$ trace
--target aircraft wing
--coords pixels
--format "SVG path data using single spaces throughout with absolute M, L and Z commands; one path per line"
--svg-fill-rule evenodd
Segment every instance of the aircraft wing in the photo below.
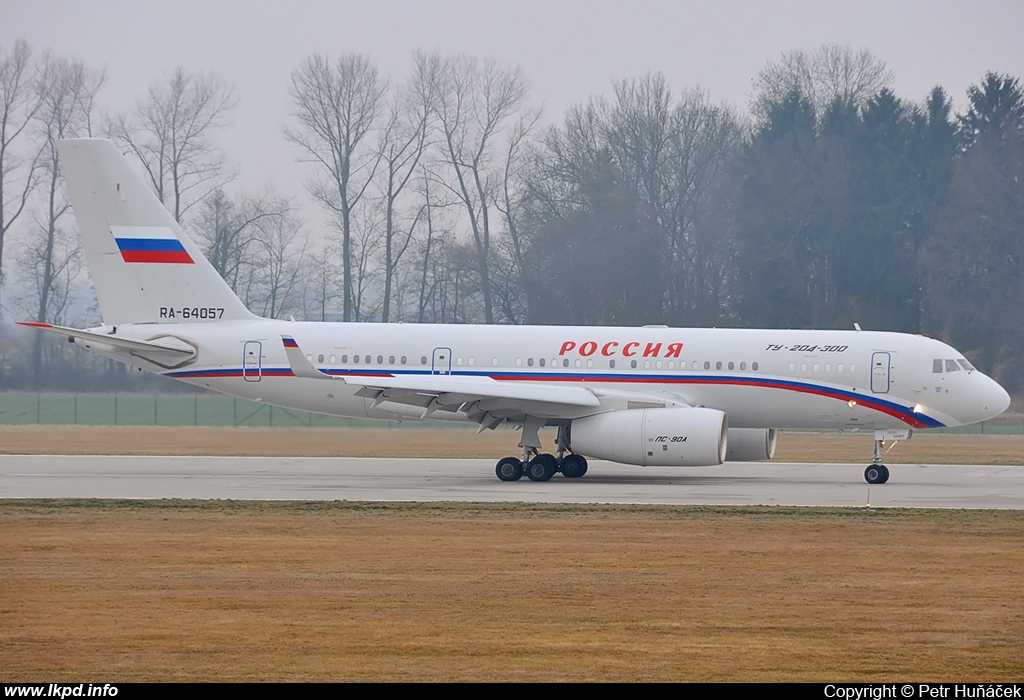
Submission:
M 148 340 L 144 341 L 120 337 L 113 335 L 37 322 L 17 322 L 21 325 L 36 328 L 66 336 L 70 342 L 80 341 L 82 345 L 100 344 L 145 355 L 160 355 L 179 359 L 195 356 L 197 352 L 195 348 L 184 343 L 174 345 Z
M 375 406 L 385 401 L 409 404 L 424 408 L 423 418 L 438 410 L 464 410 L 482 415 L 488 413 L 523 410 L 523 403 L 552 405 L 579 409 L 600 408 L 601 400 L 584 387 L 551 386 L 535 383 L 501 382 L 488 377 L 473 377 L 446 375 L 384 376 L 333 376 L 315 367 L 305 356 L 293 338 L 281 336 L 293 374 L 300 377 L 340 381 L 360 388 L 357 394 L 375 400 Z

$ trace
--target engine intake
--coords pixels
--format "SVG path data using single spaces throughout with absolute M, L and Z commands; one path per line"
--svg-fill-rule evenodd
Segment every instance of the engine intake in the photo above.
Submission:
M 705 408 L 657 408 L 614 411 L 574 420 L 571 425 L 571 443 L 573 451 L 596 458 L 643 466 L 707 466 L 721 464 L 726 458 L 728 434 L 726 414 L 721 411 Z

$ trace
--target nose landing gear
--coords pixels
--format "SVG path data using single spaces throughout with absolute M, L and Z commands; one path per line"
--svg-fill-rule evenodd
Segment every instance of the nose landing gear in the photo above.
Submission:
M 872 461 L 865 470 L 864 475 L 865 481 L 870 484 L 885 484 L 889 478 L 889 471 L 883 462 L 884 458 L 883 448 L 885 440 L 895 442 L 908 439 L 912 436 L 912 430 L 875 430 L 874 451 Z

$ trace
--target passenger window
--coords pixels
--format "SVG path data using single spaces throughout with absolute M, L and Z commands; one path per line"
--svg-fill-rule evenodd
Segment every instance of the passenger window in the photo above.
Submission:
M 933 370 L 932 368 L 933 373 L 943 373 L 943 361 L 940 359 L 933 359 Z
M 566 359 L 563 359 L 563 367 L 569 367 L 569 361 L 566 357 Z
M 343 364 L 347 364 L 348 362 L 348 356 L 346 355 L 342 355 L 341 361 Z
M 753 362 L 752 365 L 752 369 L 753 371 L 757 371 L 758 369 L 758 364 L 757 362 Z
M 741 371 L 745 371 L 746 369 L 746 364 L 745 362 L 741 362 L 740 365 L 740 369 Z
M 534 362 L 533 358 L 528 358 L 527 363 L 528 366 L 531 367 L 533 366 Z
M 382 365 L 383 363 L 383 357 L 382 355 L 378 355 L 377 358 L 377 363 L 378 365 Z
M 637 362 L 636 360 L 632 360 L 631 363 L 631 368 L 635 369 L 637 366 Z
M 395 363 L 395 356 L 389 356 L 389 364 L 394 365 Z
M 401 356 L 400 361 L 402 365 L 405 365 L 407 362 L 407 356 Z
M 427 363 L 427 357 L 425 356 L 421 356 L 421 365 L 424 365 L 424 367 Z
M 541 358 L 538 360 L 540 368 L 545 366 L 545 358 Z
M 704 364 L 704 369 L 706 370 L 710 370 L 710 366 L 711 366 L 709 361 L 705 361 Z
M 613 359 L 609 361 L 609 367 L 613 369 L 614 369 L 615 365 L 615 360 Z
M 730 361 L 728 364 L 728 368 L 729 370 L 733 370 L 734 368 L 734 362 Z
M 333 364 L 336 362 L 336 356 L 332 354 L 330 357 L 330 363 Z

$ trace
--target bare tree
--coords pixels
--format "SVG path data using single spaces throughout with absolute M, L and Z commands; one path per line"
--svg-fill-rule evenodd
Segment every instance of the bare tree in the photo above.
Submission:
M 225 169 L 223 157 L 212 141 L 210 132 L 224 125 L 227 113 L 237 104 L 234 88 L 214 73 L 191 73 L 179 67 L 150 87 L 146 99 L 139 102 L 129 115 L 118 115 L 110 122 L 110 135 L 138 158 L 160 199 L 179 223 L 192 207 L 232 179 L 234 175 Z
M 232 200 L 223 190 L 219 189 L 204 200 L 190 229 L 195 234 L 211 264 L 233 289 L 238 290 L 245 267 L 251 263 L 250 250 L 264 219 L 287 217 L 292 209 L 290 203 L 270 192 L 253 196 L 242 196 L 238 201 Z
M 337 273 L 337 267 L 333 262 L 336 257 L 330 247 L 325 247 L 318 252 L 307 257 L 306 266 L 305 283 L 303 287 L 303 301 L 304 319 L 326 321 L 329 309 L 338 297 L 339 288 L 335 281 Z
M 355 54 L 342 55 L 332 64 L 325 55 L 317 53 L 306 58 L 292 74 L 289 92 L 294 104 L 298 128 L 284 128 L 286 138 L 300 147 L 305 161 L 320 164 L 321 174 L 310 186 L 310 192 L 329 211 L 337 217 L 342 239 L 343 317 L 346 322 L 352 320 L 354 305 L 353 282 L 353 213 L 371 182 L 378 166 L 381 155 L 363 144 L 376 123 L 387 86 L 367 57 Z
M 435 109 L 441 134 L 439 144 L 448 175 L 441 180 L 460 202 L 471 231 L 486 323 L 494 322 L 491 278 L 489 269 L 492 243 L 492 214 L 504 163 L 499 155 L 501 147 L 500 142 L 510 121 L 522 107 L 528 93 L 527 80 L 519 67 L 507 68 L 490 59 L 480 63 L 474 57 L 462 56 L 440 59 L 419 54 L 416 61 L 431 64 L 429 71 L 435 81 Z
M 388 115 L 380 135 L 378 151 L 382 167 L 382 196 L 384 207 L 384 287 L 382 303 L 382 322 L 389 323 L 394 283 L 398 266 L 412 239 L 414 230 L 425 209 L 418 205 L 400 228 L 397 218 L 396 204 L 415 173 L 425 149 L 429 120 L 433 99 L 431 93 L 433 82 L 421 72 L 417 72 L 407 89 L 395 96 L 389 107 Z
M 68 303 L 71 287 L 81 268 L 81 254 L 77 239 L 68 235 L 60 223 L 70 207 L 59 173 L 60 167 L 56 145 L 59 139 L 92 135 L 92 120 L 95 98 L 105 79 L 105 73 L 88 70 L 81 61 L 72 61 L 47 54 L 43 59 L 37 88 L 40 105 L 37 114 L 38 129 L 43 146 L 40 166 L 45 186 L 42 213 L 35 218 L 35 227 L 21 262 L 28 273 L 35 304 L 32 312 L 37 322 L 52 322 L 62 314 Z M 42 373 L 41 340 L 37 340 L 34 347 L 33 369 L 37 383 Z
M 499 293 L 499 306 L 510 323 L 521 323 L 530 316 L 528 298 L 525 292 L 529 279 L 528 251 L 530 242 L 526 238 L 528 227 L 522 225 L 530 195 L 530 188 L 527 181 L 530 174 L 531 157 L 529 137 L 540 118 L 540 110 L 526 110 L 509 132 L 500 183 L 500 192 L 496 206 L 503 218 L 507 235 L 500 246 L 500 255 L 508 261 L 496 268 L 502 279 L 498 281 Z
M 650 74 L 638 80 L 621 81 L 615 85 L 616 101 L 608 113 L 607 137 L 613 156 L 626 176 L 654 210 L 657 223 L 664 233 L 667 285 L 665 303 L 668 320 L 679 323 L 714 324 L 724 313 L 724 298 L 715 291 L 723 289 L 722 279 L 727 273 L 730 261 L 728 241 L 721 235 L 700 235 L 716 205 L 712 195 L 723 181 L 732 158 L 743 142 L 743 129 L 738 118 L 730 108 L 712 103 L 707 93 L 698 89 L 686 90 L 678 98 L 674 97 L 661 74 Z
M 7 232 L 24 210 L 36 182 L 37 169 L 39 165 L 39 149 L 33 146 L 28 147 L 29 156 L 17 152 L 19 144 L 25 141 L 27 136 L 26 130 L 32 121 L 40 105 L 39 92 L 35 90 L 30 47 L 26 41 L 19 39 L 9 54 L 0 53 L 0 293 L 3 289 L 3 255 Z M 0 316 L 4 307 L 0 303 Z
M 263 317 L 275 318 L 302 311 L 302 278 L 308 246 L 308 240 L 301 230 L 301 224 L 293 217 L 284 215 L 261 218 L 254 225 L 252 264 L 248 270 L 244 292 L 247 304 Z
M 861 106 L 871 97 L 892 84 L 894 76 L 883 61 L 864 48 L 855 51 L 848 45 L 824 44 L 809 54 L 801 49 L 784 53 L 778 62 L 769 63 L 754 80 L 755 96 L 751 109 L 758 120 L 766 119 L 771 105 L 781 103 L 789 94 L 798 93 L 810 101 L 819 120 L 830 104 L 837 100 L 855 107 Z

